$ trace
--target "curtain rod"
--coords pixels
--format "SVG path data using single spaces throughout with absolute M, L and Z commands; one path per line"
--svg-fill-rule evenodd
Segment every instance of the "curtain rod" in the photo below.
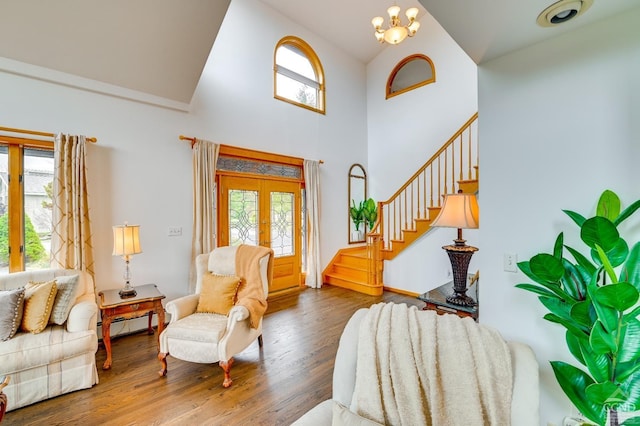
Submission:
M 190 137 L 182 135 L 179 135 L 179 139 L 182 140 L 187 140 L 191 142 L 191 147 L 192 149 L 196 141 L 196 138 L 194 137 Z M 320 165 L 321 164 L 325 164 L 323 160 L 319 160 Z
M 4 131 L 14 133 L 30 134 L 33 135 L 49 137 L 54 138 L 55 134 L 51 133 L 35 131 L 13 128 L 4 127 L 0 127 L 0 131 Z M 96 137 L 86 137 L 86 141 L 94 143 L 98 142 Z

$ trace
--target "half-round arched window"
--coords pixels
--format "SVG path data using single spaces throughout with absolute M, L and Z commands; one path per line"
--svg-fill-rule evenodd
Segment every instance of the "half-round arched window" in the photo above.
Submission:
M 325 110 L 325 99 L 324 74 L 322 66 L 318 57 L 312 48 L 303 40 L 294 36 L 286 36 L 277 43 L 274 54 L 274 98 L 324 114 Z
M 389 76 L 386 88 L 386 99 L 406 92 L 431 83 L 435 82 L 435 69 L 433 63 L 429 57 L 421 54 L 414 54 L 405 58 L 398 63 Z

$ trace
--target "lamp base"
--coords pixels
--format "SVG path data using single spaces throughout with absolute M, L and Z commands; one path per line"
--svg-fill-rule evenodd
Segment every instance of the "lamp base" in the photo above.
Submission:
M 446 302 L 460 306 L 472 307 L 476 306 L 477 302 L 475 301 L 469 296 L 463 293 L 458 293 L 454 292 L 454 293 L 446 297 Z
M 467 273 L 470 260 L 473 254 L 478 248 L 466 245 L 464 240 L 460 238 L 455 240 L 455 244 L 442 247 L 447 253 L 450 259 L 452 265 L 453 281 L 453 294 L 446 297 L 446 302 L 461 306 L 475 306 L 477 303 L 470 297 L 466 295 L 467 287 Z
M 135 297 L 137 294 L 136 290 L 132 287 L 130 286 L 124 288 L 119 291 L 120 298 L 124 299 L 127 298 Z

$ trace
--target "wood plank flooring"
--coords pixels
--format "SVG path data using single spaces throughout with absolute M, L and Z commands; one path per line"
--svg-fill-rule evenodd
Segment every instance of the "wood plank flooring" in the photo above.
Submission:
M 2 425 L 272 425 L 289 425 L 318 403 L 331 397 L 333 364 L 341 331 L 355 310 L 383 301 L 401 303 L 423 307 L 423 303 L 413 297 L 386 292 L 378 298 L 327 285 L 319 290 L 309 289 L 271 299 L 263 325 L 264 346 L 261 351 L 256 342 L 236 357 L 232 371 L 233 385 L 227 389 L 222 388 L 223 372 L 219 365 L 190 363 L 168 357 L 168 375 L 162 379 L 157 373 L 160 367 L 157 355 L 156 337 L 142 333 L 116 338 L 112 341 L 113 367 L 106 372 L 100 368 L 107 355 L 101 346 L 96 356 L 100 383 L 92 388 L 64 395 L 7 413 Z

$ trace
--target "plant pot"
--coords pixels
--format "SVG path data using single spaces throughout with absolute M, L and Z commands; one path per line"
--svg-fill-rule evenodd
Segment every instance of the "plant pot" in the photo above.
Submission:
M 352 241 L 360 241 L 364 238 L 363 237 L 362 231 L 358 230 L 356 231 L 352 231 L 351 237 Z

